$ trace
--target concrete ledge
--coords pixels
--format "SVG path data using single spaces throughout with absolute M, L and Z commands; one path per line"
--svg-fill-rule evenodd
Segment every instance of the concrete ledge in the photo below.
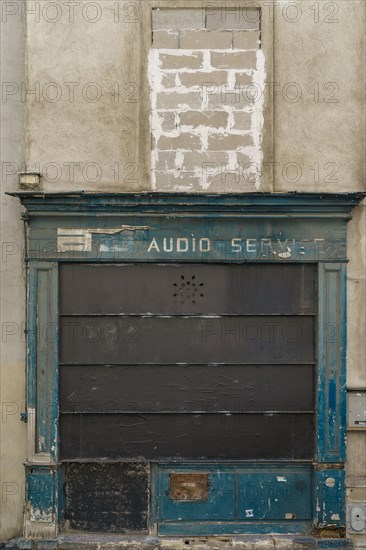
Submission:
M 42 541 L 33 541 L 25 539 L 19 539 L 12 541 L 5 546 L 5 550 L 145 550 L 262 550 L 339 550 L 352 549 L 353 545 L 351 539 L 318 539 L 314 537 L 270 535 L 259 536 L 255 535 L 207 537 L 156 537 L 152 536 L 93 534 L 88 533 L 78 534 L 71 533 L 58 536 L 58 540 Z

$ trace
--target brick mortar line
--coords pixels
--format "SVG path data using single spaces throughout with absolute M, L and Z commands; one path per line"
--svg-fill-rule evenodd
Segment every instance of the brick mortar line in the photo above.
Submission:
M 222 72 L 226 79 L 226 84 L 235 83 L 236 75 L 244 75 L 253 78 L 253 82 L 260 80 L 258 76 L 257 55 L 255 65 L 251 67 L 231 67 L 227 68 L 211 67 L 211 50 L 203 49 L 199 51 L 193 50 L 151 49 L 152 55 L 150 59 L 150 74 L 152 113 L 153 122 L 152 127 L 152 137 L 155 141 L 151 156 L 151 167 L 156 188 L 156 174 L 168 174 L 174 178 L 176 184 L 180 183 L 191 186 L 186 174 L 196 176 L 201 188 L 209 188 L 210 182 L 202 180 L 202 167 L 194 163 L 190 168 L 183 171 L 186 175 L 186 179 L 182 178 L 182 170 L 187 158 L 187 153 L 219 155 L 226 155 L 228 161 L 224 164 L 235 173 L 235 166 L 242 165 L 239 154 L 250 162 L 253 157 L 254 161 L 260 154 L 255 145 L 261 142 L 262 130 L 256 130 L 253 121 L 253 117 L 258 106 L 251 109 L 250 106 L 242 107 L 234 105 L 224 105 L 218 110 L 217 106 L 209 107 L 208 101 L 199 101 L 198 92 L 202 89 L 202 85 L 185 86 L 179 85 L 181 74 L 198 74 Z M 228 119 L 225 127 L 184 125 L 179 128 L 163 129 L 165 114 L 173 114 L 175 119 L 173 124 L 177 124 L 179 115 L 189 111 L 200 114 L 210 112 L 224 112 L 228 114 Z M 172 55 L 173 59 L 186 57 L 190 52 L 197 52 L 195 58 L 201 59 L 201 66 L 199 70 L 183 68 L 166 69 L 162 66 L 162 54 Z M 187 102 L 185 106 L 162 107 L 157 110 L 157 101 L 160 94 L 166 97 L 182 94 L 187 96 Z M 211 135 L 217 139 L 235 138 L 243 138 L 244 142 L 251 138 L 248 143 L 242 145 L 234 143 L 234 148 L 225 148 L 214 149 L 220 144 L 214 141 L 209 142 Z M 233 127 L 235 123 L 235 114 L 244 112 L 248 114 L 250 129 L 241 130 Z M 162 83 L 163 77 L 172 74 L 178 75 L 174 88 L 166 88 Z M 167 159 L 160 161 L 160 154 L 172 154 L 174 161 L 174 166 L 170 167 L 166 165 Z M 220 53 L 240 53 L 255 52 L 260 50 L 235 50 L 220 49 L 213 51 Z M 160 137 L 168 140 L 164 145 L 159 147 Z M 173 140 L 182 138 L 178 143 L 180 147 L 173 141 L 169 143 L 169 139 Z M 238 91 L 238 87 L 232 87 L 232 93 Z M 189 99 L 195 101 L 196 105 L 189 104 Z M 190 144 L 190 138 L 198 138 Z

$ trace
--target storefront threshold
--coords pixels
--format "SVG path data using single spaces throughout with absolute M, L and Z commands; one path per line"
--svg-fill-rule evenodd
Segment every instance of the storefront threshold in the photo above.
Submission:
M 88 534 L 90 533 L 76 534 L 71 532 L 60 535 L 57 540 L 32 541 L 28 539 L 16 539 L 5 546 L 5 550 L 145 550 L 246 550 L 335 550 L 352 549 L 353 545 L 351 539 L 318 539 L 314 537 L 275 535 L 254 536 L 254 535 L 207 537 L 161 537 L 133 535 Z

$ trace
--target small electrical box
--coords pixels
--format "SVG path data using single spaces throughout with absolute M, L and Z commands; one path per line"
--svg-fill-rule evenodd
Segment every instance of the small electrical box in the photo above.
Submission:
M 362 429 L 366 429 L 366 391 L 349 391 L 348 394 L 348 428 L 352 430 Z
M 360 534 L 366 534 L 366 505 L 362 503 L 350 503 L 347 508 L 347 530 L 350 532 Z

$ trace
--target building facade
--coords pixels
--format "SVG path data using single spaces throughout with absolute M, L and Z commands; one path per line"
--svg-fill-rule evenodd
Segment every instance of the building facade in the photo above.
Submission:
M 132 534 L 154 547 L 175 536 L 183 545 L 198 537 L 229 539 L 260 534 L 263 545 L 283 535 L 297 538 L 304 547 L 365 547 L 365 298 L 365 3 L 355 0 L 329 2 L 152 0 L 103 2 L 3 2 L 2 7 L 2 48 L 7 50 L 2 69 L 2 114 L 10 132 L 3 136 L 2 181 L 2 283 L 10 290 L 2 293 L 1 426 L 1 540 L 18 539 L 18 547 L 57 547 L 69 531 Z

